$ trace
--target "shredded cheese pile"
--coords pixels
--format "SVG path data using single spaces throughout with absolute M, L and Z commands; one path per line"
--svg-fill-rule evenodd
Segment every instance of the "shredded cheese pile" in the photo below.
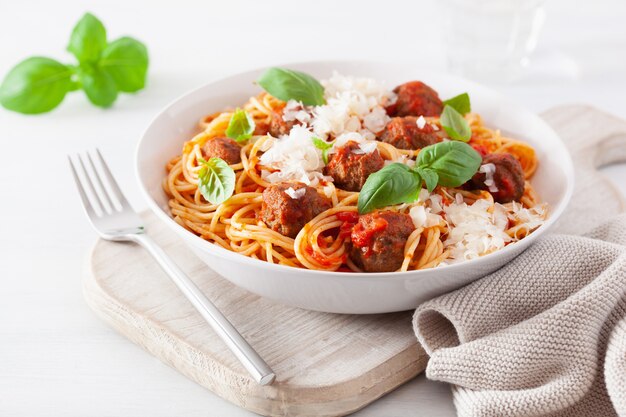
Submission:
M 297 181 L 314 186 L 318 184 L 320 179 L 325 179 L 321 171 L 324 166 L 320 149 L 316 148 L 312 140 L 313 134 L 306 126 L 295 125 L 291 130 L 289 134 L 277 139 L 269 139 L 269 147 L 260 158 L 260 164 L 268 169 L 261 170 L 261 177 L 268 182 L 275 183 L 286 181 Z
M 516 202 L 504 204 L 496 203 L 492 206 L 489 200 L 480 199 L 472 204 L 466 204 L 458 193 L 457 200 L 447 205 L 442 204 L 442 197 L 437 194 L 429 194 L 426 189 L 422 189 L 417 203 L 400 207 L 400 211 L 409 207 L 408 212 L 416 228 L 423 227 L 432 227 L 443 223 L 447 224 L 448 232 L 443 245 L 451 253 L 445 263 L 450 264 L 466 260 L 471 260 L 503 248 L 508 244 L 516 240 L 515 236 L 511 236 L 510 231 L 518 227 L 527 231 L 532 231 L 544 223 L 547 215 L 545 206 L 539 205 L 529 209 Z
M 316 137 L 326 141 L 334 140 L 333 146 L 329 151 L 330 155 L 350 140 L 359 143 L 359 149 L 352 151 L 357 154 L 373 153 L 377 148 L 376 133 L 384 129 L 390 119 L 382 105 L 383 101 L 392 102 L 396 95 L 372 79 L 347 76 L 334 72 L 331 79 L 320 81 L 325 88 L 324 96 L 327 104 L 320 106 L 305 106 L 293 99 L 288 102 L 283 111 L 283 120 L 298 122 L 287 135 L 271 139 L 268 144 L 268 148 L 260 159 L 260 163 L 265 169 L 261 173 L 263 179 L 272 183 L 287 181 L 298 181 L 315 186 L 321 180 L 332 182 L 332 178 L 322 175 L 323 164 L 321 151 L 315 147 L 312 138 Z

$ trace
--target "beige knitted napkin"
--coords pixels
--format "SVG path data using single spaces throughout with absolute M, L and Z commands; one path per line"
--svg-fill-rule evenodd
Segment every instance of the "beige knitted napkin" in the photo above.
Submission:
M 453 384 L 454 401 L 460 416 L 537 416 L 549 414 L 562 416 L 611 416 L 619 413 L 626 416 L 626 215 L 622 215 L 583 237 L 568 235 L 552 235 L 539 241 L 512 262 L 496 272 L 468 286 L 425 303 L 415 312 L 414 323 L 416 335 L 430 357 L 426 372 L 428 378 Z
M 581 236 L 570 234 L 552 234 L 536 243 L 503 268 L 465 287 L 427 302 L 417 309 L 414 316 L 414 326 L 417 337 L 430 357 L 426 372 L 428 378 L 452 384 L 454 402 L 459 416 L 626 416 L 626 214 L 616 216 Z M 590 211 L 580 209 L 600 186 L 591 172 L 578 169 L 577 174 L 577 196 L 561 224 L 560 231 L 589 230 Z

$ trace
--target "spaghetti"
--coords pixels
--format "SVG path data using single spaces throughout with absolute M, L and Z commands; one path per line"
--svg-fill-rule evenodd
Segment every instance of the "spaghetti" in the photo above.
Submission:
M 310 185 L 330 200 L 331 207 L 320 213 L 305 224 L 295 238 L 285 236 L 267 226 L 262 219 L 263 191 L 270 187 L 265 166 L 261 165 L 261 157 L 277 140 L 267 133 L 273 117 L 284 112 L 287 103 L 264 92 L 250 99 L 242 107 L 252 118 L 256 127 L 254 135 L 240 150 L 241 162 L 230 165 L 235 173 L 235 186 L 233 195 L 219 205 L 207 203 L 198 186 L 199 174 L 204 157 L 202 148 L 207 141 L 226 136 L 226 131 L 234 111 L 225 111 L 207 115 L 199 123 L 200 132 L 183 145 L 182 154 L 171 159 L 167 166 L 167 175 L 162 185 L 168 196 L 171 214 L 177 223 L 204 239 L 239 254 L 272 263 L 316 270 L 337 271 L 359 271 L 363 270 L 349 257 L 350 235 L 343 232 L 345 225 L 358 218 L 357 204 L 359 193 L 338 188 L 327 178 L 321 175 Z M 501 204 L 495 202 L 492 194 L 486 190 L 438 187 L 430 194 L 423 190 L 417 203 L 395 205 L 387 209 L 425 218 L 410 234 L 404 246 L 404 256 L 399 271 L 424 269 L 481 256 L 496 249 L 484 247 L 473 251 L 471 232 L 461 230 L 471 216 L 488 216 L 487 227 L 500 223 L 501 232 L 489 239 L 503 241 L 502 246 L 522 239 L 542 224 L 547 214 L 529 181 L 537 168 L 537 159 L 534 149 L 528 144 L 502 135 L 500 131 L 486 127 L 478 114 L 468 113 L 465 117 L 472 129 L 471 146 L 488 153 L 506 153 L 514 156 L 521 164 L 525 179 L 523 195 L 518 201 Z M 377 141 L 376 148 L 385 161 L 398 161 L 410 163 L 420 151 L 399 149 L 388 143 Z M 439 117 L 426 117 L 425 121 L 433 127 L 441 139 L 446 136 Z M 470 210 L 477 212 L 467 217 Z

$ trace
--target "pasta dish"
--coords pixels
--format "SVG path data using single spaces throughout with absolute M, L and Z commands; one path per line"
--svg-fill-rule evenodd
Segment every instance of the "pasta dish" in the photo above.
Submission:
M 411 81 L 389 89 L 375 80 L 333 73 L 328 79 L 319 81 L 305 73 L 279 68 L 269 68 L 257 81 L 260 93 L 235 107 L 208 115 L 199 121 L 199 132 L 184 143 L 181 153 L 170 160 L 163 186 L 168 196 L 171 214 L 177 223 L 204 239 L 242 255 L 277 264 L 326 271 L 391 272 L 438 267 L 482 257 L 526 237 L 545 222 L 549 208 L 539 200 L 530 182 L 539 162 L 532 146 L 486 126 L 478 113 L 472 112 L 469 94 L 463 93 L 443 100 L 436 91 L 422 81 Z

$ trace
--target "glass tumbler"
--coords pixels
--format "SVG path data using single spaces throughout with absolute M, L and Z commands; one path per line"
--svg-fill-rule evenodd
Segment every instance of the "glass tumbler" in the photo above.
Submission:
M 538 36 L 545 19 L 545 12 L 543 8 L 543 0 L 445 0 L 443 4 L 445 8 L 445 40 L 448 68 L 453 72 L 472 78 L 484 81 L 505 82 L 511 81 L 521 76 L 530 62 L 529 58 L 537 44 Z

